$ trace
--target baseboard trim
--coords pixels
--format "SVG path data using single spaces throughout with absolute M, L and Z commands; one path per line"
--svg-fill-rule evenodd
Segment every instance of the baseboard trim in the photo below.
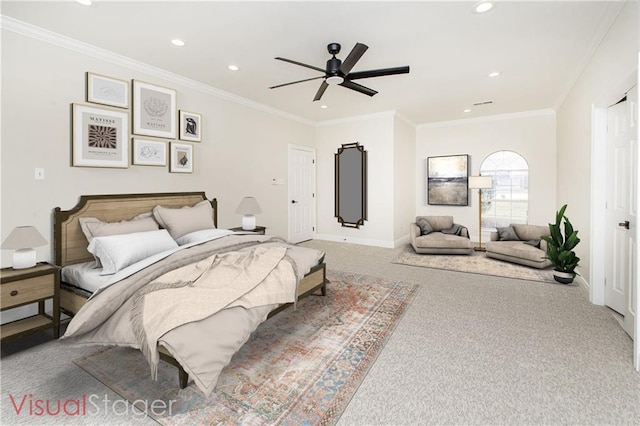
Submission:
M 380 247 L 387 248 L 395 248 L 395 242 L 391 241 L 349 237 L 345 236 L 324 234 L 317 234 L 315 238 L 319 240 L 331 241 L 338 242 L 358 244 L 363 245 Z

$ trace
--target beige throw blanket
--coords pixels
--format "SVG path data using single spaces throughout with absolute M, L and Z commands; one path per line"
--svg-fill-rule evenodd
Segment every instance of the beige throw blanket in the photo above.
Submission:
M 293 262 L 286 255 L 286 247 L 258 247 L 252 250 L 215 254 L 196 263 L 188 265 L 165 274 L 141 289 L 134 297 L 131 321 L 142 351 L 149 362 L 152 378 L 156 379 L 159 356 L 156 342 L 166 333 L 182 325 L 204 319 L 226 308 L 241 306 L 248 309 L 254 307 L 295 302 L 296 296 L 297 280 Z

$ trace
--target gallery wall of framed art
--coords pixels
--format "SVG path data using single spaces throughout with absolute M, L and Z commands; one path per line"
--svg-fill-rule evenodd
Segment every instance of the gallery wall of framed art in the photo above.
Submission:
M 130 166 L 143 166 L 166 167 L 170 173 L 193 173 L 194 149 L 193 142 L 202 142 L 202 114 L 184 110 L 178 110 L 176 90 L 156 84 L 133 79 L 129 81 L 89 71 L 85 73 L 85 104 L 73 103 L 71 107 L 72 123 L 71 148 L 71 167 L 93 167 L 126 168 Z

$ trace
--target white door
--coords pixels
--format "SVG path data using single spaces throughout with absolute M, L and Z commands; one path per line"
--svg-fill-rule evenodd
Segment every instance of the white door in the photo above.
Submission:
M 638 172 L 637 168 L 638 162 L 638 110 L 637 87 L 633 87 L 627 94 L 627 100 L 628 106 L 627 111 L 628 117 L 628 131 L 630 143 L 633 147 L 633 157 L 635 161 L 632 173 L 632 182 L 636 183 L 638 179 Z M 626 301 L 626 312 L 624 320 L 623 327 L 628 334 L 634 339 L 634 327 L 636 323 L 637 309 L 637 294 L 638 289 L 637 272 L 637 267 L 631 269 L 633 273 L 629 285 Z M 637 242 L 638 235 L 637 232 L 638 225 L 636 225 L 636 232 L 634 232 L 635 242 Z M 634 200 L 637 208 L 637 185 L 634 192 L 636 196 Z M 633 265 L 637 265 L 638 254 L 636 250 L 636 259 Z M 634 248 L 637 249 L 637 245 L 634 244 Z M 640 343 L 636 341 L 636 344 Z
M 289 242 L 296 243 L 312 239 L 315 234 L 315 212 L 316 208 L 315 201 L 315 150 L 310 148 L 289 145 L 289 173 Z
M 637 154 L 636 143 L 631 136 L 630 125 L 629 101 L 623 101 L 609 107 L 607 113 L 607 227 L 606 248 L 605 253 L 609 254 L 606 259 L 605 280 L 605 304 L 622 315 L 627 316 L 631 280 L 635 278 L 636 253 L 637 201 L 635 180 L 636 176 Z

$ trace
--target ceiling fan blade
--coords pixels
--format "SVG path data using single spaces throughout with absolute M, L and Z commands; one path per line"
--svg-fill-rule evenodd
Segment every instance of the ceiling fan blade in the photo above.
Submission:
M 324 76 L 318 76 L 320 77 L 315 77 L 297 81 L 286 83 L 270 87 L 269 88 L 269 89 L 273 89 L 290 85 L 308 81 L 324 78 Z
M 388 68 L 356 72 L 348 74 L 348 79 L 351 80 L 358 79 L 375 77 L 399 74 L 409 73 L 409 66 L 402 66 L 400 67 Z
M 346 58 L 342 63 L 340 67 L 340 71 L 345 75 L 349 73 L 356 63 L 362 56 L 369 47 L 361 43 L 357 43 L 352 50 Z
M 306 64 L 296 61 L 280 57 L 275 57 L 275 59 L 294 64 L 322 72 L 323 74 L 325 73 L 325 69 Z
M 366 87 L 354 82 L 347 80 L 344 81 L 344 82 L 339 85 L 361 93 L 365 94 L 369 96 L 373 96 L 378 93 L 378 92 L 372 89 Z
M 317 101 L 320 100 L 328 86 L 330 86 L 325 82 L 327 81 L 323 81 L 320 86 L 313 100 L 313 101 Z

